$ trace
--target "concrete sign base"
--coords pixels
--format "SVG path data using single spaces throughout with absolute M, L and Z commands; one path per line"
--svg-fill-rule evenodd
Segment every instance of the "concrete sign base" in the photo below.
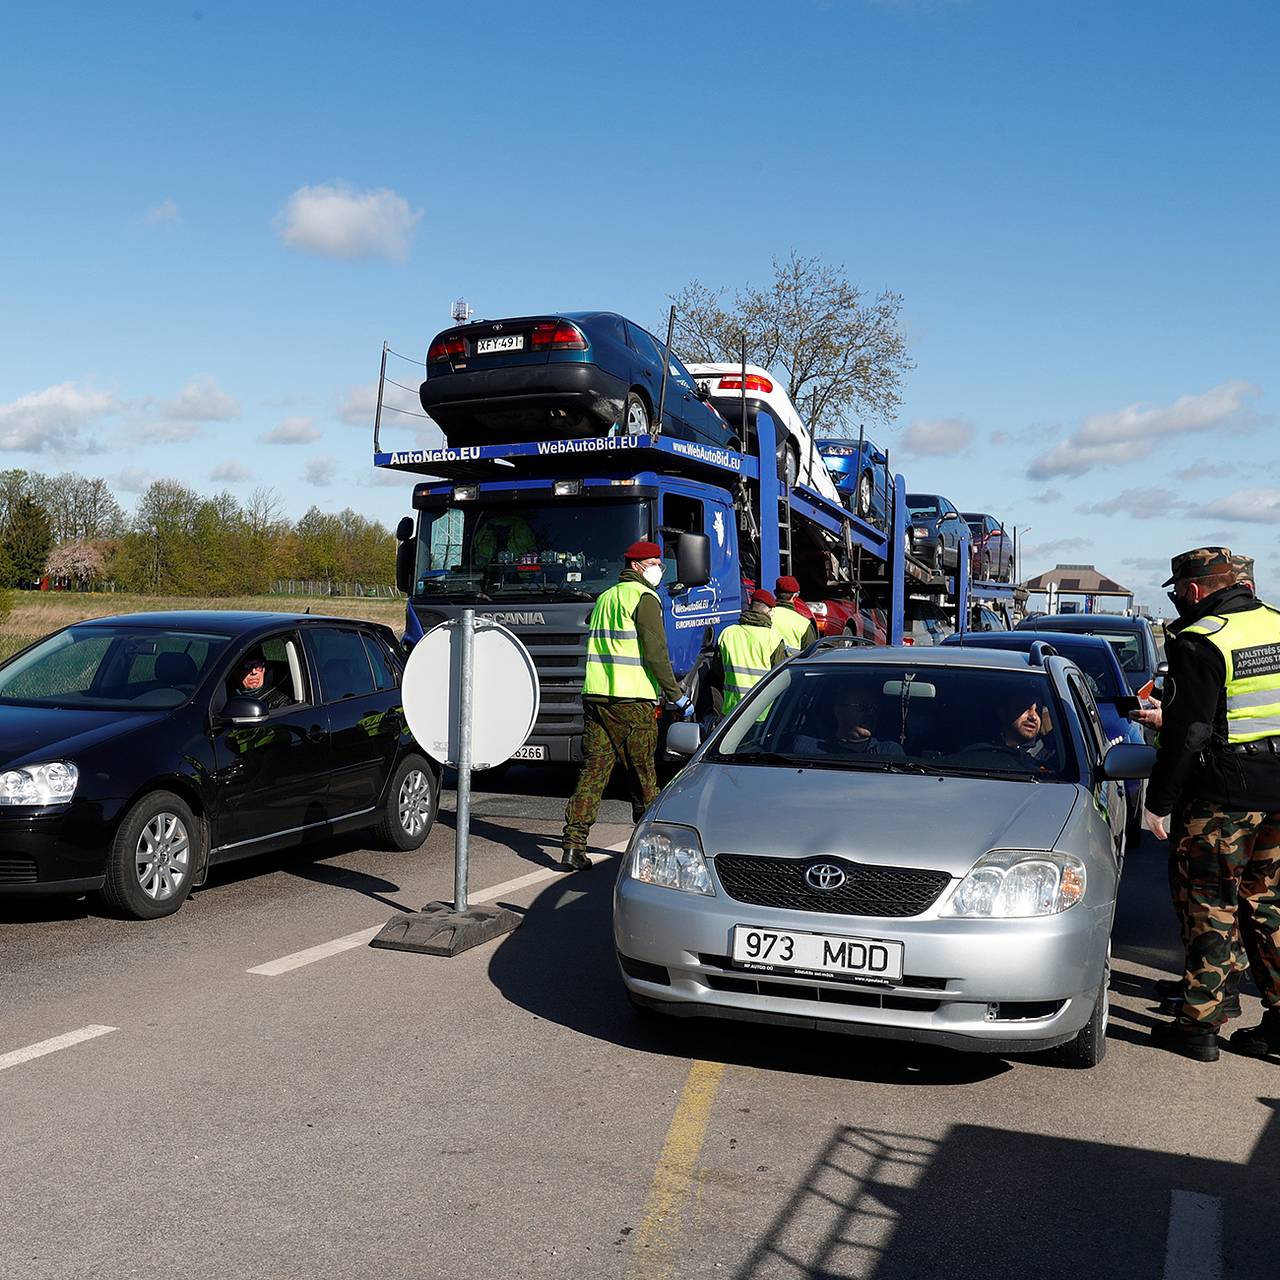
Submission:
M 452 956 L 511 932 L 520 925 L 522 916 L 506 908 L 491 906 L 473 906 L 461 912 L 455 911 L 452 903 L 436 901 L 426 904 L 419 913 L 398 916 L 389 921 L 369 945 L 373 947 L 434 955 Z

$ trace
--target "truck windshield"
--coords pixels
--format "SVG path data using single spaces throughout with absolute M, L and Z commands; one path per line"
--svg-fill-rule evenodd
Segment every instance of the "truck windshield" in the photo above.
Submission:
M 548 500 L 528 503 L 469 504 L 423 511 L 419 533 L 415 597 L 496 599 L 529 598 L 591 599 L 617 581 L 624 550 L 635 541 L 650 537 L 650 502 L 638 499 L 624 502 L 583 499 Z

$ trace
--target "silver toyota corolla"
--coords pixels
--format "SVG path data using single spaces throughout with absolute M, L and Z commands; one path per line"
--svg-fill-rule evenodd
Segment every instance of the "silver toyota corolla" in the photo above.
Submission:
M 1144 745 L 1109 745 L 1086 684 L 1076 666 L 1038 644 L 1030 654 L 976 649 L 838 649 L 791 661 L 759 685 L 699 749 L 696 726 L 675 726 L 668 746 L 694 755 L 637 826 L 618 874 L 613 931 L 623 979 L 634 1003 L 672 1015 L 722 1017 L 922 1041 L 1001 1054 L 1054 1048 L 1064 1064 L 1093 1066 L 1105 1053 L 1109 943 L 1124 847 L 1124 779 L 1148 774 L 1155 753 Z

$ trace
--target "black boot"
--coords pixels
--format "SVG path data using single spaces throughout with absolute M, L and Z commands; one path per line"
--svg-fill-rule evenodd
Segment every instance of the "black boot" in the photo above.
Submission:
M 1183 995 L 1183 981 L 1180 977 L 1175 979 L 1165 979 L 1157 980 L 1154 984 L 1156 995 L 1160 1001 L 1181 1000 Z
M 564 872 L 573 872 L 591 868 L 593 864 L 591 859 L 587 856 L 583 850 L 565 847 L 558 869 Z
M 1217 1062 L 1220 1054 L 1215 1029 L 1186 1022 L 1179 1018 L 1169 1023 L 1158 1024 L 1152 1028 L 1152 1038 L 1155 1045 L 1186 1057 L 1205 1062 Z
M 1280 1009 L 1267 1009 L 1258 1027 L 1238 1029 L 1230 1038 L 1230 1046 L 1232 1051 L 1246 1056 L 1260 1058 L 1269 1055 L 1280 1055 Z
M 1169 1016 L 1176 1017 L 1180 1014 L 1184 1000 L 1183 980 L 1160 980 L 1155 983 L 1156 992 L 1160 999 L 1159 1012 Z M 1230 1020 L 1242 1016 L 1242 1007 L 1240 1001 L 1240 989 L 1244 975 L 1239 971 L 1233 971 L 1229 976 L 1224 987 L 1222 1011 L 1224 1020 Z

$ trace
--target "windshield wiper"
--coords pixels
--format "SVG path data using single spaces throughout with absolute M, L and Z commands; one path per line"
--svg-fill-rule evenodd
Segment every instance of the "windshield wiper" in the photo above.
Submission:
M 760 749 L 730 754 L 717 753 L 711 757 L 715 762 L 734 764 L 773 764 L 785 766 L 802 766 L 823 763 L 810 758 Z
M 945 765 L 938 767 L 937 772 L 958 776 L 1023 781 L 1039 784 L 1043 779 L 1036 774 L 1019 771 L 1007 771 L 974 767 Z

